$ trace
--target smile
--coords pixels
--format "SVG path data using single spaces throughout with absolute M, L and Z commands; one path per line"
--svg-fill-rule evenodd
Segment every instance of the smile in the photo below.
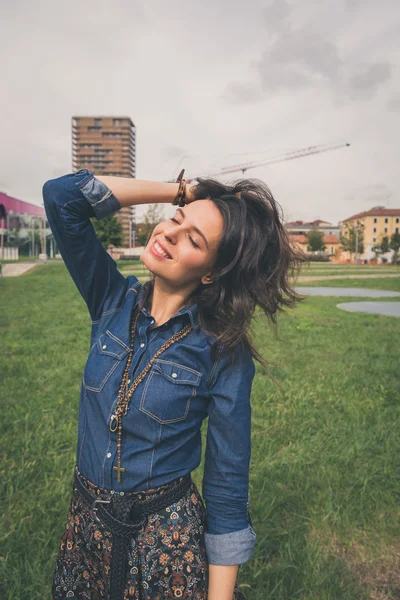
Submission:
M 150 249 L 152 253 L 156 256 L 168 259 L 171 259 L 171 256 L 165 251 L 162 248 L 156 240 L 151 246 Z

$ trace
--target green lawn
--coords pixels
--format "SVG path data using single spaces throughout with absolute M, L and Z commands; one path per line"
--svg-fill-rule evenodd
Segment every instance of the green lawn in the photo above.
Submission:
M 375 289 L 396 291 L 400 291 L 400 273 L 399 277 L 387 278 L 375 278 L 357 279 L 357 275 L 353 278 L 348 278 L 329 280 L 331 279 L 312 281 L 301 280 L 297 283 L 296 287 L 306 286 L 309 287 L 347 287 Z
M 301 275 L 304 276 L 316 276 L 327 275 L 331 276 L 346 275 L 356 276 L 356 274 L 365 275 L 374 275 L 397 274 L 400 278 L 400 266 L 388 265 L 367 265 L 345 264 L 340 264 L 316 262 L 309 265 L 304 265 Z
M 345 269 L 347 270 L 339 269 L 329 269 L 325 270 L 309 269 L 303 269 L 302 276 L 309 277 L 318 276 L 318 277 L 327 275 L 328 276 L 348 276 L 355 277 L 358 275 L 398 275 L 400 278 L 400 268 L 386 268 L 381 270 L 373 269 Z
M 341 311 L 335 306 L 342 299 L 311 297 L 279 320 L 280 342 L 275 339 L 264 317 L 253 320 L 255 340 L 266 359 L 274 363 L 269 370 L 279 383 L 278 388 L 258 363 L 252 394 L 253 438 L 251 472 L 251 510 L 257 537 L 256 549 L 250 561 L 239 568 L 239 582 L 249 600 L 365 600 L 400 598 L 399 437 L 400 397 L 400 319 Z M 90 317 L 63 264 L 47 264 L 21 277 L 0 280 L 1 311 L 0 316 L 2 392 L 1 470 L 0 565 L 0 598 L 6 600 L 49 600 L 50 585 L 58 543 L 64 527 L 69 506 L 76 440 L 79 387 L 89 346 Z M 395 289 L 397 279 L 357 280 L 365 287 L 373 287 L 373 281 L 383 289 Z M 193 478 L 200 487 L 202 463 Z M 356 280 L 345 280 L 344 285 L 355 285 Z
M 377 264 L 366 264 L 344 263 L 336 263 L 321 261 L 311 261 L 309 264 L 312 269 L 323 269 L 327 268 L 332 269 L 351 269 L 355 270 L 362 269 L 388 269 L 399 268 L 399 265 L 395 266 L 389 263 Z

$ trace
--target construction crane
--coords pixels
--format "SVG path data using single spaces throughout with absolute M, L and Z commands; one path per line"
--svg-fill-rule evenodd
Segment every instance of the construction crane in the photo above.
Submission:
M 291 151 L 281 155 L 267 159 L 256 161 L 252 161 L 230 166 L 223 168 L 218 172 L 207 175 L 207 177 L 213 178 L 240 171 L 244 174 L 247 170 L 258 167 L 296 159 L 341 148 L 350 146 L 350 143 L 340 142 L 342 143 L 328 144 L 315 146 L 311 146 L 297 150 Z M 189 183 L 198 177 L 194 177 L 190 179 L 186 178 L 186 182 Z

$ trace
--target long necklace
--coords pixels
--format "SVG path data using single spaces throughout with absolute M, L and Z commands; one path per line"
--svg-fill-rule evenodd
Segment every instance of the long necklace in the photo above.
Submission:
M 141 309 L 137 309 L 135 316 L 132 318 L 130 350 L 122 378 L 121 384 L 118 395 L 118 399 L 116 409 L 110 420 L 110 429 L 112 433 L 118 430 L 117 437 L 117 465 L 113 467 L 117 474 L 117 482 L 121 483 L 121 473 L 126 471 L 121 465 L 122 427 L 122 417 L 127 415 L 130 400 L 135 390 L 151 368 L 156 358 L 175 342 L 181 339 L 189 333 L 192 329 L 191 324 L 188 324 L 168 339 L 161 347 L 151 359 L 147 365 L 138 376 L 134 380 L 131 387 L 128 389 L 129 382 L 128 378 L 130 366 L 132 361 L 136 326 Z

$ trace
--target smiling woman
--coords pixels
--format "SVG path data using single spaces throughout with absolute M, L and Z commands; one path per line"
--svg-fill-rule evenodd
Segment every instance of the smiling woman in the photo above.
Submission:
M 203 178 L 193 188 L 186 187 L 185 199 L 172 218 L 156 225 L 140 258 L 153 275 L 143 286 L 134 275 L 125 278 L 97 238 L 90 217 L 100 219 L 128 205 L 155 202 L 174 203 L 180 185 L 106 176 L 97 177 L 85 169 L 44 183 L 42 192 L 48 221 L 69 273 L 86 303 L 92 320 L 91 343 L 82 379 L 75 472 L 69 513 L 59 548 L 53 582 L 53 600 L 70 597 L 150 600 L 157 598 L 236 600 L 245 598 L 236 581 L 238 566 L 250 560 L 257 539 L 250 512 L 249 469 L 251 453 L 251 391 L 255 370 L 254 358 L 266 365 L 247 333 L 255 307 L 259 306 L 274 324 L 277 312 L 302 299 L 289 285 L 289 276 L 302 265 L 303 255 L 290 246 L 276 203 L 266 185 L 256 180 L 242 180 L 231 186 Z M 190 476 L 201 462 L 201 425 L 208 418 L 202 497 Z

